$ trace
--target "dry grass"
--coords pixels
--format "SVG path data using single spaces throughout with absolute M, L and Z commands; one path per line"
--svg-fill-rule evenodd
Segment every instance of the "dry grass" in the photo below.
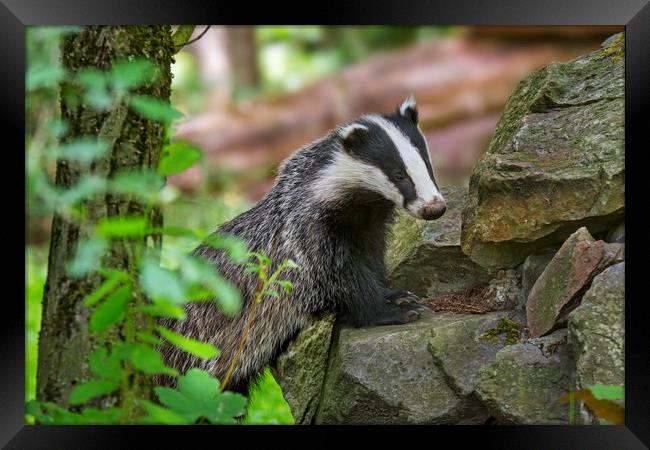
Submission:
M 456 314 L 482 314 L 491 310 L 487 302 L 488 298 L 487 292 L 489 284 L 484 282 L 475 285 L 461 292 L 444 294 L 434 299 L 424 299 L 425 303 L 433 310 L 439 312 L 444 312 Z

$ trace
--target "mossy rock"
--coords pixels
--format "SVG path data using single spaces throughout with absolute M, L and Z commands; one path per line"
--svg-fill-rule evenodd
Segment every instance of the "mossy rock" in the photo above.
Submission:
M 328 361 L 333 328 L 335 320 L 334 315 L 328 314 L 304 329 L 277 360 L 273 373 L 283 391 L 284 396 L 291 409 L 296 424 L 307 424 L 311 423 L 318 407 Z
M 576 382 L 579 389 L 595 384 L 615 385 L 624 386 L 624 328 L 625 310 L 624 306 L 625 298 L 625 263 L 621 262 L 606 269 L 594 278 L 590 288 L 583 297 L 581 305 L 570 314 L 568 320 L 569 342 L 576 360 Z
M 436 366 L 443 371 L 448 382 L 458 395 L 465 396 L 473 393 L 476 374 L 480 368 L 492 362 L 498 350 L 504 347 L 506 338 L 503 334 L 494 334 L 493 338 L 485 339 L 484 334 L 496 329 L 501 319 L 507 316 L 503 311 L 481 315 L 474 315 L 464 316 L 463 320 L 456 320 L 432 329 L 432 335 L 428 343 L 428 348 L 434 359 Z
M 552 63 L 521 81 L 510 97 L 487 150 L 477 163 L 470 179 L 468 203 L 462 214 L 461 248 L 473 261 L 490 270 L 517 266 L 530 254 L 548 245 L 561 242 L 580 226 L 586 226 L 595 234 L 609 229 L 621 222 L 624 212 L 624 62 L 623 55 L 624 41 L 622 36 L 610 40 L 599 50 L 565 63 Z
M 488 417 L 485 410 L 474 398 L 458 395 L 448 383 L 445 375 L 436 365 L 427 348 L 427 342 L 433 330 L 473 318 L 461 315 L 433 315 L 405 325 L 385 326 L 355 329 L 349 328 L 341 329 L 331 357 L 320 407 L 315 420 L 316 424 L 482 424 Z
M 552 354 L 545 354 L 538 346 L 531 343 L 509 345 L 500 350 L 492 363 L 480 369 L 477 374 L 475 389 L 476 395 L 487 408 L 491 415 L 501 424 L 568 424 L 568 404 L 560 402 L 559 398 L 571 390 L 573 381 L 573 367 L 565 345 L 561 345 L 555 349 Z
M 490 278 L 487 272 L 467 257 L 460 248 L 461 213 L 467 200 L 467 188 L 462 186 L 446 186 L 441 189 L 447 204 L 447 211 L 440 219 L 433 221 L 418 220 L 405 213 L 399 213 L 396 223 L 392 228 L 386 251 L 387 283 L 389 287 L 406 289 L 422 297 L 436 297 L 444 293 L 459 292 L 480 282 L 488 281 Z
M 562 322 L 566 319 L 566 315 L 577 306 L 581 296 L 595 275 L 607 267 L 622 261 L 624 251 L 623 244 L 607 243 L 601 240 L 596 241 L 586 228 L 582 227 L 570 236 L 564 243 L 548 264 L 531 289 L 526 305 L 527 320 L 531 336 L 536 337 L 542 336 L 553 329 L 558 322 Z

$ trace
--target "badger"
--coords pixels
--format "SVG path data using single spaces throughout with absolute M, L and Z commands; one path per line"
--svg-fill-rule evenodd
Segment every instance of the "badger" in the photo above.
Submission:
M 418 124 L 418 113 L 414 97 L 410 96 L 389 114 L 369 114 L 335 128 L 324 137 L 297 150 L 280 165 L 274 185 L 263 199 L 252 208 L 219 227 L 214 233 L 235 236 L 243 240 L 251 251 L 264 251 L 276 266 L 289 258 L 298 263 L 298 268 L 284 271 L 281 277 L 292 282 L 294 288 L 290 293 L 280 292 L 277 298 L 265 298 L 252 310 L 255 293 L 259 287 L 257 275 L 229 259 L 223 251 L 204 244 L 194 249 L 194 254 L 208 259 L 222 275 L 236 285 L 242 296 L 242 312 L 235 316 L 226 315 L 212 302 L 194 302 L 186 304 L 186 320 L 163 319 L 164 325 L 191 338 L 211 343 L 220 350 L 219 356 L 210 360 L 201 360 L 172 346 L 163 347 L 162 352 L 167 364 L 183 373 L 191 367 L 202 368 L 222 382 L 243 336 L 247 334 L 227 384 L 227 390 L 246 393 L 250 384 L 265 367 L 272 364 L 290 341 L 320 313 L 335 312 L 339 321 L 358 327 L 406 323 L 418 319 L 427 309 L 419 298 L 404 289 L 389 289 L 385 287 L 384 255 L 388 230 L 396 209 L 401 208 L 418 219 L 433 220 L 444 214 L 446 205 L 434 177 L 428 146 Z M 254 309 L 254 314 L 246 331 L 248 316 Z

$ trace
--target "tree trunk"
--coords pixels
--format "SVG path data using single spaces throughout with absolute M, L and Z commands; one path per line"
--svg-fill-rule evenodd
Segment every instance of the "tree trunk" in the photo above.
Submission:
M 235 90 L 243 92 L 256 88 L 259 84 L 260 78 L 259 68 L 257 62 L 257 56 L 254 32 L 253 27 L 247 26 L 231 26 L 227 27 L 228 39 L 228 48 L 234 86 Z
M 47 277 L 44 294 L 42 327 L 40 331 L 37 380 L 37 399 L 67 406 L 68 396 L 74 385 L 92 378 L 88 368 L 88 359 L 98 340 L 88 329 L 89 308 L 82 306 L 83 299 L 99 285 L 100 278 L 96 275 L 80 279 L 71 278 L 66 271 L 66 263 L 73 256 L 78 242 L 88 236 L 94 224 L 106 217 L 142 214 L 145 210 L 144 205 L 133 198 L 106 194 L 84 203 L 86 214 L 82 224 L 72 223 L 57 215 L 53 217 Z M 100 113 L 82 104 L 75 105 L 62 96 L 61 105 L 62 118 L 69 123 L 69 139 L 85 136 L 98 136 L 113 144 L 107 155 L 87 169 L 64 161 L 57 162 L 56 185 L 63 187 L 74 185 L 81 177 L 92 173 L 110 178 L 114 173 L 128 170 L 157 169 L 165 136 L 163 125 L 143 118 L 123 105 L 118 105 L 107 112 Z M 73 73 L 83 67 L 95 67 L 106 71 L 115 61 L 136 57 L 145 57 L 155 60 L 161 72 L 156 82 L 138 88 L 137 93 L 156 97 L 169 102 L 171 78 L 171 63 L 175 51 L 169 26 L 92 26 L 84 29 L 81 33 L 65 38 L 62 48 L 62 64 Z M 134 249 L 143 241 L 131 240 L 114 241 L 108 254 L 101 262 L 104 267 L 127 269 L 134 267 Z M 152 226 L 162 226 L 162 214 L 159 208 L 148 209 Z M 161 236 L 148 236 L 145 244 L 158 249 L 161 244 Z M 121 400 L 115 396 L 101 401 L 104 406 L 117 404 Z M 114 341 L 120 336 L 116 332 L 111 336 L 101 338 L 103 343 Z

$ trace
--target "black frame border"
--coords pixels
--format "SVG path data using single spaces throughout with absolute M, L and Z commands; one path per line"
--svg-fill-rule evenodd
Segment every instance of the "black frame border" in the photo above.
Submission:
M 24 108 L 26 25 L 195 23 L 244 24 L 349 24 L 424 25 L 625 25 L 626 35 L 626 184 L 641 184 L 644 169 L 641 158 L 648 118 L 647 112 L 650 106 L 650 57 L 650 6 L 647 0 L 499 0 L 484 1 L 458 0 L 361 1 L 348 2 L 337 0 L 299 5 L 275 2 L 228 4 L 198 0 L 104 0 L 89 2 L 82 0 L 2 0 L 0 7 L 0 60 L 5 64 L 2 75 L 3 125 L 14 146 L 5 146 L 20 166 L 21 156 L 16 150 L 24 145 L 25 112 Z M 645 386 L 650 377 L 650 328 L 643 323 L 648 314 L 648 303 L 641 295 L 642 286 L 635 274 L 642 266 L 643 216 L 640 201 L 644 185 L 626 192 L 626 232 L 633 245 L 626 248 L 627 269 L 626 284 L 626 418 L 624 426 L 593 426 L 411 427 L 291 427 L 217 427 L 217 446 L 226 437 L 253 436 L 261 432 L 283 438 L 280 442 L 288 443 L 288 438 L 319 434 L 331 430 L 359 436 L 382 437 L 388 433 L 408 433 L 409 438 L 430 438 L 431 444 L 438 443 L 443 434 L 453 439 L 455 445 L 472 441 L 479 442 L 482 448 L 622 449 L 650 447 L 650 392 Z M 19 283 L 12 283 L 15 290 L 5 290 L 5 308 L 14 308 L 12 319 L 5 320 L 0 330 L 0 350 L 2 365 L 0 372 L 0 443 L 8 448 L 113 448 L 123 442 L 134 443 L 146 435 L 149 444 L 172 444 L 178 432 L 197 438 L 214 439 L 213 427 L 109 426 L 28 426 L 24 424 L 25 327 L 23 292 Z M 0 178 L 4 193 L 13 192 L 17 183 L 25 183 L 24 173 L 15 171 Z M 21 235 L 20 221 L 12 220 L 8 236 Z M 6 242 L 15 245 L 17 254 L 25 254 L 17 239 Z M 189 443 L 186 437 L 179 441 L 184 448 Z M 22 231 L 26 236 L 26 220 Z

